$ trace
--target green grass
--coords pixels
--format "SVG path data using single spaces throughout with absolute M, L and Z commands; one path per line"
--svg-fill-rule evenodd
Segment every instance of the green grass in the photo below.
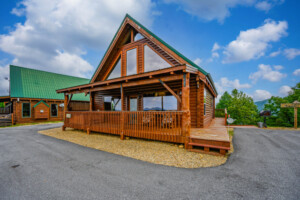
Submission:
M 60 123 L 64 121 L 49 121 L 47 122 L 39 122 L 25 123 L 17 124 L 9 126 L 6 126 L 0 127 L 1 128 L 16 127 L 23 126 L 34 125 L 41 124 L 45 124 Z
M 229 130 L 229 136 L 233 136 L 234 134 L 234 130 Z

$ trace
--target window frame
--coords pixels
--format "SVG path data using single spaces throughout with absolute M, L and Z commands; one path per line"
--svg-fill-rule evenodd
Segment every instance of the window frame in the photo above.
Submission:
M 124 69 L 125 73 L 126 71 L 125 76 L 129 76 L 139 74 L 139 72 L 138 67 L 139 69 L 138 63 L 138 59 L 139 45 L 137 45 L 139 44 L 135 45 L 129 48 L 124 48 L 124 55 L 126 58 L 125 67 L 125 71 Z M 137 73 L 128 75 L 127 72 L 128 72 L 127 69 L 128 69 L 127 64 L 128 59 L 127 58 L 127 52 L 131 50 L 134 50 L 132 49 L 136 49 L 136 72 Z M 122 66 L 121 64 L 121 68 L 122 70 Z
M 58 104 L 54 103 L 53 102 L 50 106 L 50 116 L 53 117 L 58 117 Z M 56 115 L 52 115 L 52 105 L 56 105 L 56 112 L 57 110 Z
M 29 102 L 22 102 L 22 118 L 31 118 L 31 103 Z M 24 109 L 24 104 L 29 104 L 29 116 L 24 116 L 24 111 L 23 107 Z

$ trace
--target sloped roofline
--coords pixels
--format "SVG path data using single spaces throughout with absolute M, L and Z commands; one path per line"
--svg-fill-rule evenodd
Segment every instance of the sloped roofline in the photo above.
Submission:
M 145 27 L 140 23 L 128 14 L 126 14 L 116 33 L 115 34 L 108 47 L 98 66 L 90 80 L 90 84 L 92 81 L 92 80 L 96 74 L 107 53 L 111 47 L 115 39 L 126 19 L 127 17 L 139 26 L 149 34 L 164 45 L 189 64 L 194 67 L 203 74 L 208 77 L 208 78 L 212 84 L 217 96 L 217 91 L 214 84 L 213 80 L 210 74 L 206 72 L 206 71 L 189 59 L 182 54 L 174 48 L 160 38 L 152 32 Z

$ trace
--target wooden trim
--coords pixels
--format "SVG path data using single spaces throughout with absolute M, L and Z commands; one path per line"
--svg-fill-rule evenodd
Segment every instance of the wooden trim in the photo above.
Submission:
M 103 80 L 107 80 L 108 77 L 116 65 L 118 63 L 116 63 L 119 59 L 120 58 L 121 63 L 122 61 L 122 51 L 119 51 L 119 52 L 116 57 L 116 59 L 115 57 L 111 65 L 107 70 L 107 72 L 106 72 L 104 77 Z M 122 64 L 121 66 L 121 73 L 122 71 Z M 122 72 L 120 75 L 121 78 L 122 74 Z
M 187 67 L 184 65 L 179 65 L 181 66 L 177 66 L 163 69 L 155 71 L 147 72 L 145 72 L 141 74 L 137 74 L 124 77 L 103 81 L 98 82 L 94 83 L 71 87 L 57 90 L 56 89 L 57 93 L 64 93 L 71 92 L 71 90 L 77 90 L 86 88 L 92 88 L 96 86 L 106 85 L 108 83 L 115 83 L 122 82 L 126 80 L 129 80 L 138 79 L 151 76 L 160 75 L 167 73 L 169 74 L 172 71 L 182 71 Z
M 107 60 L 107 59 L 111 53 L 112 50 L 114 49 L 115 45 L 124 29 L 128 23 L 129 18 L 126 18 L 120 28 L 118 34 L 117 32 L 116 36 L 112 42 L 112 43 L 104 56 L 104 57 L 101 62 L 98 66 L 96 72 L 95 71 L 93 78 L 92 76 L 91 83 L 93 83 L 96 79 L 96 78 L 101 70 L 104 64 Z
M 181 100 L 179 96 L 166 84 L 160 79 L 158 79 L 163 86 L 177 99 L 177 101 L 181 103 Z

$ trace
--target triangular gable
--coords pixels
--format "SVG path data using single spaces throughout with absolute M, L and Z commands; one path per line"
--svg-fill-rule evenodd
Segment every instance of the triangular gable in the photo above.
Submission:
M 110 54 L 116 46 L 119 41 L 121 34 L 124 34 L 125 28 L 128 24 L 132 27 L 139 33 L 161 48 L 168 53 L 171 58 L 175 61 L 175 60 L 180 63 L 183 64 L 188 64 L 196 68 L 202 73 L 205 75 L 205 76 L 209 74 L 201 68 L 190 60 L 181 54 L 176 50 L 165 42 L 150 31 L 133 18 L 129 15 L 127 13 L 121 24 L 113 39 L 112 40 L 99 65 L 91 79 L 90 82 L 91 83 L 95 82 L 102 68 L 106 62 L 110 55 Z
M 42 103 L 46 105 L 48 107 L 50 106 L 42 100 L 40 101 L 32 107 L 34 108 L 40 104 Z

